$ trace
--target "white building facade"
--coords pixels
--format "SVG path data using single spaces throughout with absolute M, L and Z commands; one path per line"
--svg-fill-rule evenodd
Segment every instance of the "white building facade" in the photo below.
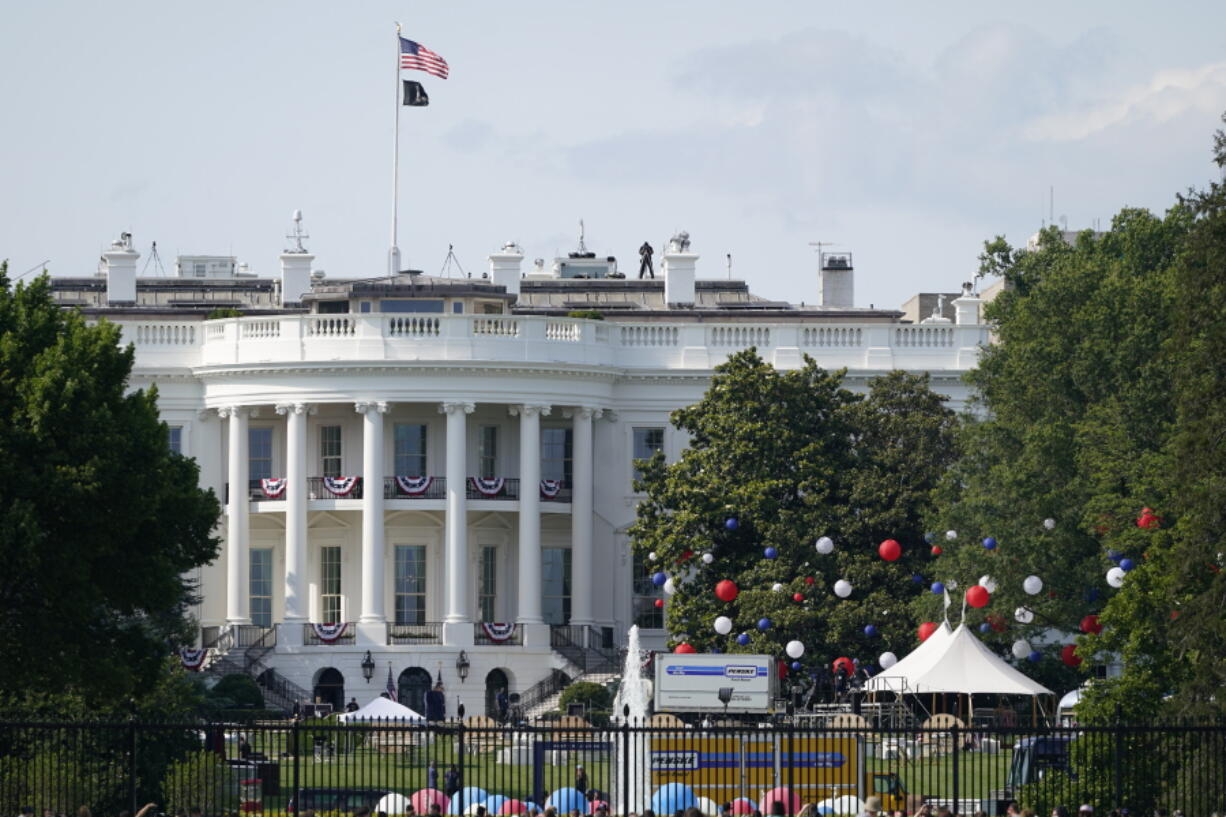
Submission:
M 199 462 L 201 482 L 223 501 L 220 557 L 198 572 L 200 635 L 215 671 L 244 671 L 261 679 L 270 706 L 370 699 L 384 690 L 389 673 L 403 700 L 424 708 L 426 690 L 442 683 L 448 716 L 463 702 L 469 715 L 493 709 L 495 691 L 504 688 L 530 709 L 545 702 L 558 679 L 609 670 L 631 624 L 642 626 L 644 646 L 664 646 L 657 592 L 630 552 L 626 530 L 635 518 L 634 460 L 661 449 L 673 461 L 686 441 L 669 423 L 670 412 L 701 399 L 716 364 L 749 345 L 778 368 L 799 367 L 807 354 L 825 368 L 846 368 L 849 387 L 863 390 L 871 378 L 894 369 L 931 373 L 933 386 L 958 409 L 968 396 L 960 376 L 974 365 L 986 336 L 975 295 L 957 299 L 957 321 L 901 322 L 901 312 L 769 302 L 751 295 L 743 282 L 695 280 L 698 256 L 676 241 L 663 252 L 660 280 L 628 280 L 617 275 L 615 262 L 581 254 L 524 272 L 520 250 L 511 244 L 490 257 L 490 272 L 480 279 L 409 276 L 330 281 L 310 272 L 312 257 L 300 248 L 282 255 L 280 278 L 136 279 L 136 252 L 125 238 L 107 252 L 98 277 L 53 280 L 57 299 L 118 323 L 137 353 L 132 387 L 156 386 L 173 447 Z M 236 307 L 245 316 L 208 318 L 216 307 Z M 601 318 L 571 316 L 578 310 L 597 311 Z

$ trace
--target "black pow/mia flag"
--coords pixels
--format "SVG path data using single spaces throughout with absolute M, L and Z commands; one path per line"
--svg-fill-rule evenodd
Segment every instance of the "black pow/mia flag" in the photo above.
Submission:
M 415 81 L 403 80 L 403 105 L 408 106 L 427 106 L 429 103 L 429 98 L 424 88 L 420 83 Z

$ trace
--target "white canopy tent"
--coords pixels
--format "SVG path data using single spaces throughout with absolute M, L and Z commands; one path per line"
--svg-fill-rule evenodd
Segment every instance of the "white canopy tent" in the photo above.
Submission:
M 875 692 L 891 691 L 908 694 L 948 693 L 971 694 L 1003 694 L 1033 696 L 1054 694 L 1051 690 L 1027 677 L 989 649 L 964 623 L 951 633 L 944 634 L 939 630 L 910 654 L 889 669 L 883 671 L 866 682 L 864 691 Z M 933 648 L 928 646 L 940 634 L 941 638 Z
M 410 708 L 384 697 L 379 696 L 358 710 L 341 714 L 338 719 L 344 723 L 362 723 L 392 721 L 402 721 L 410 723 L 425 723 L 425 718 Z

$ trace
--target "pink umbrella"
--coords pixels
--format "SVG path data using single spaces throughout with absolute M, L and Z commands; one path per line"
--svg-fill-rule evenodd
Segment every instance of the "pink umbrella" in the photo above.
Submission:
M 731 803 L 733 815 L 748 815 L 757 809 L 757 805 L 751 800 L 747 798 L 742 797 L 734 799 Z
M 449 799 L 444 793 L 436 789 L 425 788 L 416 792 L 411 796 L 410 801 L 414 809 L 420 814 L 427 814 L 431 804 L 437 803 L 442 814 L 448 814 Z
M 526 807 L 524 803 L 515 799 L 508 799 L 501 804 L 497 813 L 500 815 L 523 815 L 526 811 Z
M 799 795 L 795 795 L 786 787 L 777 787 L 763 793 L 760 803 L 760 807 L 763 813 L 767 814 L 772 812 L 774 803 L 779 802 L 783 804 L 784 813 L 790 815 L 798 814 L 801 807 L 801 799 Z

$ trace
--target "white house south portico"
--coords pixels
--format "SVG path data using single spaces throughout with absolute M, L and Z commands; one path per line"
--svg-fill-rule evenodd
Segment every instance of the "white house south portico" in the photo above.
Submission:
M 119 323 L 136 352 L 134 387 L 156 386 L 173 447 L 200 464 L 201 482 L 223 499 L 220 557 L 197 573 L 201 601 L 194 611 L 212 670 L 257 676 L 270 706 L 374 696 L 388 675 L 413 704 L 441 680 L 450 713 L 459 702 L 480 713 L 498 688 L 519 696 L 525 710 L 545 703 L 561 682 L 615 666 L 626 629 L 639 623 L 647 646 L 664 645 L 659 593 L 629 551 L 626 530 L 635 517 L 634 461 L 659 451 L 674 460 L 687 442 L 668 422 L 671 411 L 699 400 L 717 363 L 750 345 L 776 367 L 796 368 L 808 354 L 826 368 L 845 368 L 850 389 L 894 368 L 931 373 L 933 386 L 958 406 L 967 394 L 960 375 L 974 364 L 987 335 L 979 320 L 979 298 L 967 290 L 945 315 L 910 323 L 896 310 L 859 309 L 844 301 L 851 257 L 830 262 L 829 290 L 816 307 L 762 300 L 740 281 L 698 279 L 696 254 L 679 240 L 662 248 L 661 280 L 627 280 L 613 261 L 584 251 L 524 271 L 522 252 L 512 244 L 491 255 L 489 272 L 481 278 L 434 278 L 413 274 L 336 281 L 310 269 L 312 257 L 299 247 L 281 255 L 282 275 L 268 279 L 233 272 L 236 266 L 181 258 L 177 278 L 136 278 L 136 252 L 127 238 L 105 253 L 99 276 L 52 280 L 59 302 Z

